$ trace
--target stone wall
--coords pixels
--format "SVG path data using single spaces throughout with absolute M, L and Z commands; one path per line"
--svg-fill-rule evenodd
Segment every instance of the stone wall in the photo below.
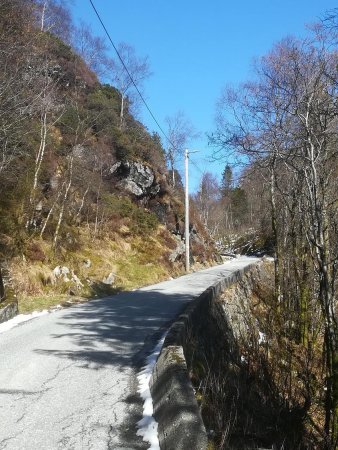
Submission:
M 234 310 L 228 310 L 220 299 L 222 292 L 228 287 L 236 284 L 241 292 L 240 298 L 250 295 L 253 277 L 259 277 L 259 264 L 254 264 L 234 273 L 230 276 L 221 280 L 209 288 L 197 299 L 189 305 L 173 324 L 169 330 L 160 355 L 154 368 L 151 383 L 151 390 L 154 406 L 154 415 L 159 425 L 158 432 L 161 450 L 181 450 L 185 449 L 206 450 L 208 445 L 208 438 L 189 375 L 189 368 L 192 357 L 196 358 L 197 353 L 207 354 L 210 361 L 217 359 L 217 363 L 221 363 L 220 356 L 237 360 L 240 356 L 237 350 L 235 334 L 233 330 L 234 323 L 241 323 L 240 319 L 233 322 Z M 236 315 L 245 314 L 245 298 L 236 313 Z
M 0 323 L 4 322 L 11 319 L 18 314 L 18 302 L 14 291 L 12 286 L 12 282 L 7 264 L 3 261 L 0 261 Z
M 2 323 L 6 321 L 11 319 L 18 314 L 18 305 L 17 301 L 12 301 L 8 303 L 5 303 L 5 302 L 1 304 L 0 313 L 0 323 Z

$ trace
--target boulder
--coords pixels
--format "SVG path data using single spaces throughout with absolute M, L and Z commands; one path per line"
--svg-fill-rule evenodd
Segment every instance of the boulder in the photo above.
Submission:
M 69 273 L 70 275 L 70 270 L 68 267 L 64 266 L 56 266 L 53 271 L 53 275 L 54 279 L 63 278 L 63 281 L 70 281 L 68 277 Z
M 79 289 L 84 286 L 83 284 L 74 272 L 72 270 L 72 276 L 71 280 L 74 284 L 75 283 L 77 289 Z
M 185 242 L 175 235 L 173 235 L 173 236 L 177 242 L 177 245 L 175 249 L 170 253 L 169 257 L 169 261 L 172 262 L 172 263 L 181 259 L 185 253 Z
M 125 191 L 136 196 L 138 198 L 147 196 L 152 197 L 157 195 L 160 191 L 160 185 L 155 182 L 155 175 L 153 170 L 148 166 L 136 161 L 119 161 L 110 168 L 110 174 L 118 179 L 118 186 Z
M 54 282 L 59 279 L 62 279 L 62 281 L 67 282 L 74 283 L 77 290 L 84 286 L 80 279 L 76 275 L 73 270 L 65 266 L 56 266 L 53 271 L 52 274 L 52 278 Z
M 106 284 L 107 285 L 113 285 L 115 281 L 115 274 L 116 273 L 112 272 L 111 273 L 106 276 L 108 277 L 104 277 L 102 281 L 102 283 Z
M 83 262 L 83 264 L 85 268 L 90 268 L 92 264 L 90 259 L 85 259 Z
M 12 280 L 10 274 L 9 268 L 6 262 L 2 260 L 0 270 L 0 323 L 4 322 L 11 319 L 18 314 L 18 303 L 15 292 L 13 288 Z
M 144 189 L 143 189 L 139 186 L 132 180 L 128 179 L 124 179 L 126 180 L 121 180 L 119 183 L 119 187 L 123 190 L 136 196 L 139 197 L 143 196 L 145 194 Z

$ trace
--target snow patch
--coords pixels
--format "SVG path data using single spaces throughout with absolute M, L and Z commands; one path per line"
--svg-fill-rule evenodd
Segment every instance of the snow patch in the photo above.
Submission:
M 42 310 L 44 311 L 35 311 L 30 314 L 20 314 L 9 320 L 0 324 L 0 333 L 6 332 L 7 331 L 22 323 L 44 315 L 49 314 L 50 311 L 46 310 Z
M 63 305 L 59 304 L 57 305 L 52 307 L 50 311 L 48 312 L 54 312 L 64 308 L 61 306 Z
M 136 435 L 142 436 L 144 441 L 146 441 L 150 443 L 148 450 L 160 450 L 157 431 L 158 427 L 158 424 L 153 416 L 153 406 L 149 383 L 151 378 L 152 372 L 163 345 L 167 333 L 165 333 L 155 347 L 153 351 L 146 359 L 146 364 L 137 376 L 138 382 L 138 391 L 143 401 L 143 417 L 137 424 L 139 428 Z

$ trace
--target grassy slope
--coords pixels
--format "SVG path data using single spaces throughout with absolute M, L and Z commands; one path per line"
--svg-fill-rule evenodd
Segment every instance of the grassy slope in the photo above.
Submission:
M 157 230 L 151 236 L 143 235 L 132 235 L 125 226 L 120 234 L 116 233 L 98 238 L 92 239 L 87 229 L 80 229 L 77 248 L 73 250 L 64 250 L 55 256 L 50 250 L 50 246 L 44 241 L 34 240 L 35 253 L 28 258 L 17 257 L 12 261 L 11 270 L 14 286 L 18 299 L 20 312 L 25 313 L 51 307 L 69 300 L 76 301 L 107 295 L 111 295 L 123 290 L 129 290 L 161 281 L 171 276 L 176 276 L 183 272 L 183 267 L 181 263 L 171 264 L 168 260 L 168 256 L 175 243 L 170 234 L 163 226 L 159 226 Z M 57 265 L 69 267 L 80 280 L 83 286 L 77 286 L 75 282 L 53 277 L 53 270 Z M 116 281 L 111 285 L 104 284 L 102 280 L 113 272 Z

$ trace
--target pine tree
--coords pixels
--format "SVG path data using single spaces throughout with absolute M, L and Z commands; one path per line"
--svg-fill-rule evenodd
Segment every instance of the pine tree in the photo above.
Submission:
M 228 197 L 230 193 L 233 188 L 233 175 L 231 165 L 227 164 L 224 169 L 224 170 L 222 174 L 221 187 L 221 194 L 223 198 Z

